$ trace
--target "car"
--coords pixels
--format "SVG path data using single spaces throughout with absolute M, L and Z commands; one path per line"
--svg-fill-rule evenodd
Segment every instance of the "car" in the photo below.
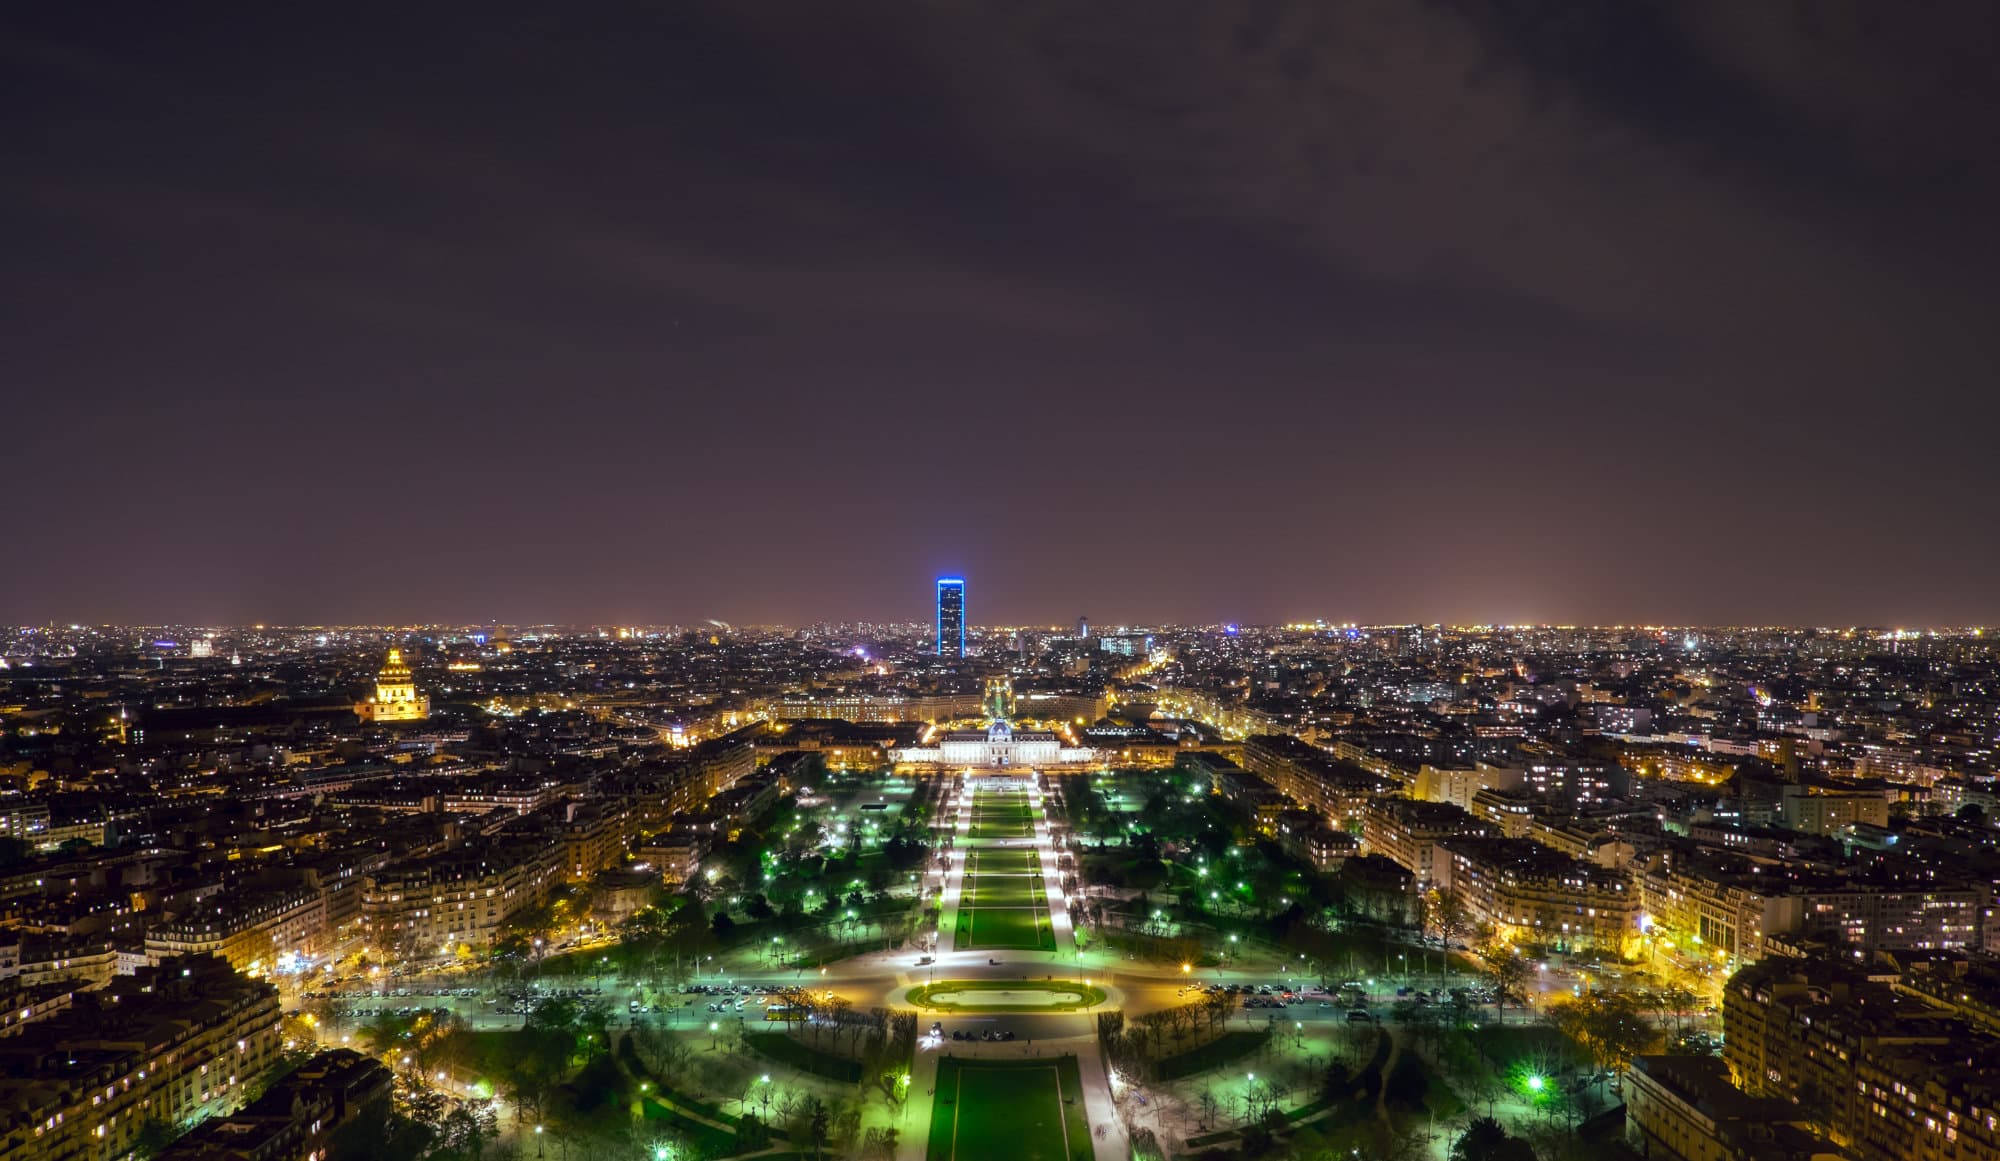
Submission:
M 1373 1023 L 1373 1017 L 1367 1010 L 1358 1008 L 1347 1011 L 1345 1019 L 1350 1023 Z

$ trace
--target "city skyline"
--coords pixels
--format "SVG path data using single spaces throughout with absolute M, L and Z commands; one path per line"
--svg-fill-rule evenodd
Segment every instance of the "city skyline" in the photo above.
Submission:
M 1744 632 L 1787 632 L 1864 635 L 1883 640 L 1908 639 L 1913 636 L 1947 634 L 1983 635 L 1995 626 L 1970 623 L 1927 624 L 1891 623 L 1814 624 L 1801 622 L 1742 623 L 1680 623 L 1556 622 L 1464 623 L 1433 621 L 1338 621 L 1319 619 L 1264 623 L 1240 621 L 1182 622 L 1104 621 L 1092 634 L 1158 628 L 1197 631 L 1284 631 L 1321 633 L 1409 628 L 1435 629 L 1459 633 L 1550 631 L 1659 633 Z M 130 622 L 50 622 L 4 626 L 21 632 L 185 629 L 236 632 L 306 632 L 318 630 L 396 633 L 447 631 L 473 636 L 492 627 L 566 633 L 585 631 L 610 633 L 616 630 L 733 632 L 865 628 L 922 634 L 928 642 L 936 640 L 935 620 L 879 620 L 729 623 L 710 620 L 688 622 L 619 620 L 571 622 L 547 621 L 446 620 L 422 622 L 348 622 L 246 623 L 182 621 Z M 1075 628 L 1056 621 L 991 622 L 965 621 L 968 642 L 977 634 L 1030 630 L 1067 635 Z M 179 647 L 193 642 L 151 642 Z
M 1999 4 L 1727 0 L 902 0 L 885 4 L 174 4 L 0 5 L 8 113 L 0 233 L 0 1161 L 2000 1161 L 2000 279 Z
M 936 578 L 932 620 L 777 632 L 715 624 L 677 627 L 27 628 L 0 647 L 0 1007 L 8 1017 L 0 1117 L 20 1159 L 217 1161 L 245 1142 L 293 1141 L 291 1160 L 461 1161 L 572 1152 L 622 1161 L 756 1154 L 771 1128 L 854 1161 L 997 1161 L 1027 1155 L 1142 1161 L 1230 1147 L 1273 1161 L 1369 1156 L 1456 1161 L 1483 1139 L 1539 1161 L 1723 1157 L 1908 1161 L 1956 1115 L 1961 1155 L 2000 1147 L 1987 1110 L 2000 1069 L 2000 642 L 1975 631 L 1220 625 L 1129 630 L 1100 618 L 980 636 L 961 659 L 953 623 L 977 574 Z

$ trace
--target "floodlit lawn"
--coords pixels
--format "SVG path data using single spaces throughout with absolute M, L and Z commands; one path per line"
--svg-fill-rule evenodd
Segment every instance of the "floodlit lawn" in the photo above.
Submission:
M 938 1072 L 927 1161 L 1088 1161 L 1093 1155 L 1076 1060 L 1067 1056 L 1048 1061 L 999 1061 L 943 1059 Z
M 1055 950 L 1056 945 L 1048 913 L 1045 909 L 981 907 L 961 910 L 959 948 L 977 950 Z
M 1024 795 L 1016 794 L 981 794 L 975 798 L 970 818 L 969 837 L 999 839 L 1015 839 L 1032 837 L 1034 832 L 1034 815 Z
M 1024 875 L 1039 873 L 1041 865 L 1040 852 L 1032 850 L 1010 849 L 982 849 L 976 848 L 967 852 L 967 875 L 980 874 Z
M 975 814 L 970 823 L 968 837 L 1001 840 L 1031 838 L 1034 833 L 1032 820 L 1025 817 L 997 817 L 981 813 Z
M 647 1098 L 642 1101 L 643 1114 L 647 1120 L 663 1122 L 685 1136 L 703 1156 L 726 1156 L 739 1152 L 736 1134 L 721 1131 L 703 1123 L 681 1115 L 659 1102 Z
M 1034 834 L 1032 826 L 1026 823 L 1002 823 L 974 821 L 969 827 L 967 837 L 973 839 L 1002 840 L 1016 840 L 1033 838 Z
M 1161 1059 L 1156 1065 L 1156 1074 L 1159 1080 L 1172 1080 L 1220 1068 L 1233 1063 L 1254 1052 L 1265 1043 L 1264 1035 L 1254 1031 L 1227 1031 L 1219 1038 L 1192 1050 Z
M 1046 901 L 1046 893 L 1042 877 L 1038 875 L 1001 875 L 982 874 L 967 877 L 962 896 L 962 905 L 980 907 L 1031 907 Z
M 1105 1001 L 1104 989 L 1072 980 L 949 980 L 910 989 L 907 1001 L 916 1007 L 953 1012 L 1024 1012 L 1073 1011 L 1079 1007 L 1092 1007 Z

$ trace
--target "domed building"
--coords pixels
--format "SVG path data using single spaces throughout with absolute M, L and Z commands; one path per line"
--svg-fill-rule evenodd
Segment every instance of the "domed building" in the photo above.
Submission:
M 375 695 L 354 706 L 355 714 L 364 722 L 394 722 L 422 720 L 428 717 L 430 707 L 428 696 L 418 693 L 410 667 L 402 660 L 400 649 L 390 648 L 386 662 L 378 673 Z
M 931 731 L 920 745 L 891 751 L 893 760 L 899 763 L 985 769 L 1035 768 L 1096 761 L 1098 752 L 1091 748 L 1066 745 L 1061 735 L 1049 729 L 1016 730 L 1011 720 L 1016 711 L 1016 699 L 1009 680 L 995 677 L 986 683 L 982 706 L 988 718 L 985 728 Z

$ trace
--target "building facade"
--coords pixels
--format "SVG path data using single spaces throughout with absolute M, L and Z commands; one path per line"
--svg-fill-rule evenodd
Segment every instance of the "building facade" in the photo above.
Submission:
M 1639 894 L 1623 873 L 1572 858 L 1526 839 L 1485 838 L 1446 840 L 1442 845 L 1448 857 L 1440 862 L 1440 884 L 1457 893 L 1468 919 L 1507 941 L 1564 951 L 1591 951 L 1625 958 L 1638 950 L 1641 907 Z
M 1891 987 L 1887 980 L 1835 961 L 1772 957 L 1735 974 L 1724 991 L 1725 1062 L 1737 1084 L 1747 1093 L 1787 1101 L 1858 1161 L 1992 1161 L 2000 1150 L 2000 1038 Z
M 144 943 L 149 962 L 159 963 L 169 958 L 187 955 L 216 955 L 236 970 L 256 975 L 270 971 L 284 955 L 309 956 L 324 950 L 331 930 L 324 891 L 316 887 L 301 887 L 233 898 L 225 905 L 203 901 L 192 913 L 148 927 Z
M 962 659 L 966 656 L 966 586 L 963 577 L 942 577 L 937 580 L 936 605 L 936 653 L 939 657 Z
M 402 658 L 400 649 L 391 648 L 378 675 L 374 695 L 354 706 L 355 714 L 364 722 L 401 722 L 421 720 L 429 716 L 429 696 L 418 693 L 411 670 Z
M 132 1155 L 144 1125 L 155 1120 L 183 1126 L 234 1110 L 250 1088 L 279 1064 L 281 1007 L 275 986 L 239 975 L 214 956 L 170 959 L 115 980 L 104 990 L 76 995 L 72 1007 L 0 1041 L 0 1161 L 117 1161 Z
M 461 948 L 491 948 L 505 921 L 514 913 L 540 903 L 564 876 L 561 842 L 503 835 L 499 840 L 482 842 L 435 856 L 390 866 L 368 877 L 364 885 L 361 912 L 362 936 L 368 948 L 383 958 L 419 958 L 454 954 Z

